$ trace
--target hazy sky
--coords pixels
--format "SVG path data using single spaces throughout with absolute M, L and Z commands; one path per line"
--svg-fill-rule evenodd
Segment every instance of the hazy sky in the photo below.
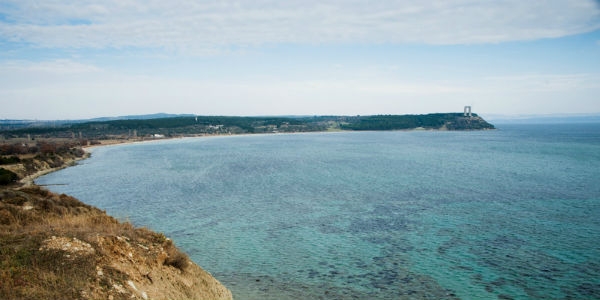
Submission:
M 497 114 L 600 113 L 600 2 L 580 0 L 442 0 L 438 1 L 408 0 L 393 1 L 317 0 L 188 1 L 170 0 L 78 0 L 68 1 L 0 0 L 0 119 L 70 119 L 164 112 L 206 115 L 325 115 L 412 114 L 462 111 L 464 105 L 472 105 L 474 113 Z

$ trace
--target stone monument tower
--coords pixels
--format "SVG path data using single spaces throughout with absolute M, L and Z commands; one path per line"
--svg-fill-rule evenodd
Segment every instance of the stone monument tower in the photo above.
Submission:
M 467 117 L 472 117 L 471 108 L 471 106 L 465 106 L 464 109 L 464 115 L 465 117 L 469 116 Z

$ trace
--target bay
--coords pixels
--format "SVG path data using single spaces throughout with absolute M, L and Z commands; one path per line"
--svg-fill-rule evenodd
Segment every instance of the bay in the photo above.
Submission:
M 600 124 L 562 124 L 558 125 L 500 125 L 498 130 L 459 132 L 424 131 L 354 132 L 234 136 L 171 140 L 95 148 L 91 158 L 75 166 L 39 178 L 35 183 L 48 185 L 52 191 L 72 195 L 119 218 L 163 232 L 174 240 L 192 259 L 231 289 L 235 299 L 404 299 L 598 299 L 600 295 Z

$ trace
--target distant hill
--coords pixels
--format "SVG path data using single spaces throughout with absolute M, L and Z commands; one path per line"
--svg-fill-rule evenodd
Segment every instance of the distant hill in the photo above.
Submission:
M 189 117 L 196 116 L 193 114 L 176 114 L 158 113 L 153 114 L 139 115 L 132 115 L 113 117 L 103 117 L 84 120 L 86 122 L 109 121 L 114 120 L 138 120 L 157 119 L 164 118 L 185 117 Z
M 68 125 L 89 122 L 97 122 L 119 120 L 130 120 L 135 119 L 142 120 L 163 118 L 184 117 L 195 116 L 192 114 L 178 114 L 156 113 L 157 114 L 134 115 L 111 117 L 103 117 L 88 119 L 64 120 L 31 120 L 23 119 L 19 120 L 11 119 L 0 119 L 0 130 L 6 130 L 36 127 L 60 127 Z
M 92 121 L 67 123 L 54 123 L 50 126 L 27 126 L 16 128 L 0 130 L 1 134 L 8 138 L 13 137 L 67 138 L 94 139 L 129 139 L 203 135 L 259 133 L 310 132 L 340 130 L 401 130 L 416 129 L 439 130 L 471 130 L 494 129 L 494 126 L 475 114 L 470 117 L 466 117 L 461 113 L 437 113 L 433 114 L 411 115 L 339 116 L 285 117 L 250 117 L 228 116 L 207 116 L 179 115 L 161 118 L 164 114 L 122 117 L 116 120 L 99 118 Z

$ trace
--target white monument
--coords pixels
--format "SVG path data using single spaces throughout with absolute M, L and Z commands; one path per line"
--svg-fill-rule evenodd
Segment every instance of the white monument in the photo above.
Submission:
M 471 108 L 471 106 L 465 106 L 464 109 L 464 115 L 465 117 L 469 116 L 467 117 L 472 117 Z

